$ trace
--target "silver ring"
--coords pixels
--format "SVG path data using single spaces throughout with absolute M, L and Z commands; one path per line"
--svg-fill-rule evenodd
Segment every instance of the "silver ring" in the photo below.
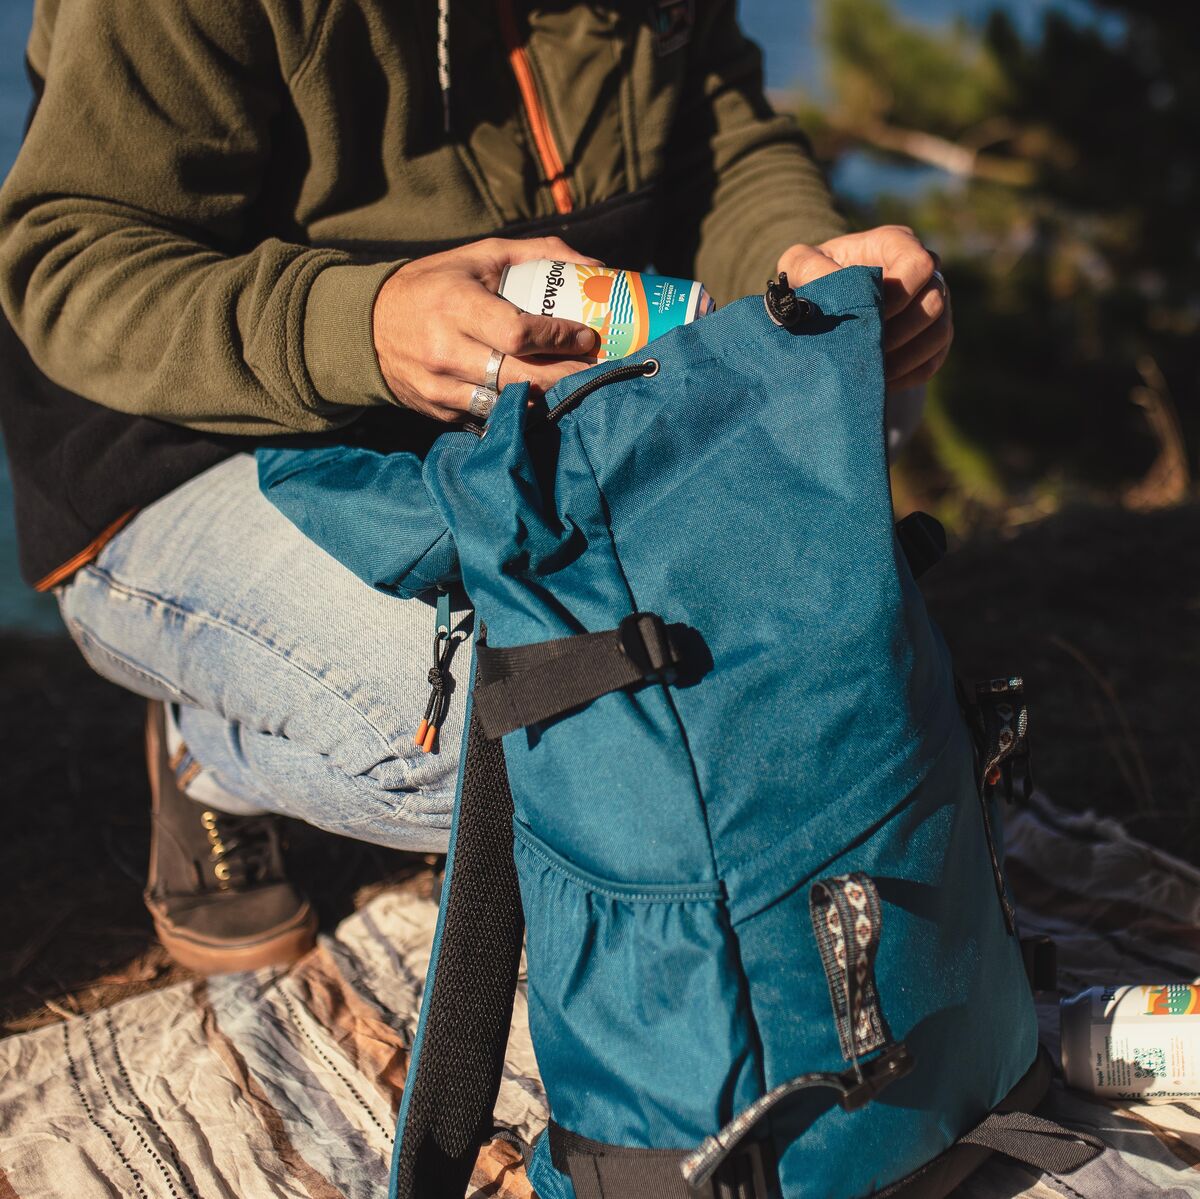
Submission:
M 935 269 L 932 274 L 931 281 L 936 281 L 943 299 L 948 295 L 948 287 L 944 276 L 941 271 Z
M 483 386 L 475 386 L 472 391 L 468 406 L 469 413 L 480 420 L 486 420 L 492 411 L 498 399 L 498 394 L 494 389 Z
M 486 364 L 484 386 L 494 392 L 498 392 L 500 388 L 499 381 L 499 374 L 502 363 L 506 355 L 496 349 L 492 349 Z

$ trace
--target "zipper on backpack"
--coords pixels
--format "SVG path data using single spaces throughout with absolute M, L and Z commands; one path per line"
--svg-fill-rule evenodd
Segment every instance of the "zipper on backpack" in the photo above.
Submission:
M 546 109 L 539 94 L 528 50 L 521 44 L 513 8 L 513 0 L 496 0 L 501 28 L 512 70 L 519 90 L 537 155 L 557 213 L 566 214 L 574 210 L 574 199 L 563 161 L 552 132 Z

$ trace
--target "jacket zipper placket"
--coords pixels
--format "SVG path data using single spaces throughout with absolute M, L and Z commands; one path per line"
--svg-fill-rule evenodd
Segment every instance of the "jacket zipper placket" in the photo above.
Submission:
M 539 93 L 528 51 L 520 42 L 513 5 L 514 0 L 497 0 L 500 23 L 510 62 L 520 94 L 544 179 L 548 185 L 556 211 L 560 214 L 570 213 L 574 206 L 572 191 L 566 176 L 564 164 L 552 132 L 547 112 Z

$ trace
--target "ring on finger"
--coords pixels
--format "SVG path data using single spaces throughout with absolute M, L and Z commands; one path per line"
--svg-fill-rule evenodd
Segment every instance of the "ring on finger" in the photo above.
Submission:
M 499 371 L 506 355 L 498 350 L 492 348 L 485 369 L 484 387 L 494 392 L 498 392 L 500 388 L 499 381 Z
M 473 388 L 468 405 L 468 410 L 471 415 L 481 420 L 486 420 L 496 404 L 498 397 L 497 391 L 489 387 L 478 385 Z

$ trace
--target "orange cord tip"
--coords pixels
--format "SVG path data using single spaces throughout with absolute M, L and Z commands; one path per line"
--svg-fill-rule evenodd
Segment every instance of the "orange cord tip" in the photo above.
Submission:
M 422 752 L 427 753 L 432 752 L 438 729 L 436 725 L 429 724 L 421 745 Z
M 422 718 L 414 737 L 414 744 L 422 747 L 425 740 L 428 727 L 428 721 Z

